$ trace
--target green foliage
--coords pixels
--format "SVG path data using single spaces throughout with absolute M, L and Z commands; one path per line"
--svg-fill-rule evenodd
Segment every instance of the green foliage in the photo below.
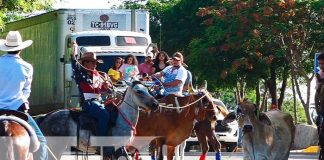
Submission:
M 51 10 L 51 5 L 53 2 L 53 0 L 5 0 L 3 3 L 3 5 L 0 9 L 0 29 L 3 29 L 5 24 L 6 23 L 24 18 L 25 17 L 21 14 L 28 13 L 38 10 Z
M 299 101 L 297 103 L 297 123 L 306 123 L 307 121 L 304 109 Z M 293 104 L 293 100 L 291 99 L 287 99 L 289 100 L 284 101 L 282 108 L 282 111 L 285 112 L 286 112 L 292 115 L 295 122 L 294 111 Z

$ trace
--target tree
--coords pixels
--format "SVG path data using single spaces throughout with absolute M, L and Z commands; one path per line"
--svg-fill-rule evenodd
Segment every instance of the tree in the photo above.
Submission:
M 24 15 L 22 14 L 30 13 L 37 10 L 49 10 L 52 8 L 50 7 L 53 2 L 53 0 L 4 0 L 3 3 L 3 4 L 0 9 L 0 29 L 3 29 L 5 24 L 6 23 L 24 18 Z
M 203 36 L 193 40 L 190 45 L 192 52 L 190 56 L 190 64 L 193 68 L 203 79 L 207 79 L 220 87 L 235 87 L 240 96 L 244 91 L 244 87 L 251 88 L 260 88 L 256 82 L 260 81 L 264 82 L 263 86 L 268 87 L 272 101 L 272 105 L 280 109 L 284 99 L 288 79 L 290 75 L 295 76 L 297 91 L 300 83 L 296 80 L 309 79 L 307 75 L 311 73 L 313 61 L 312 57 L 315 51 L 324 46 L 319 39 L 323 39 L 323 23 L 323 10 L 320 10 L 318 6 L 323 6 L 323 2 L 317 1 L 301 1 L 295 2 L 294 0 L 278 1 L 251 1 L 220 1 L 221 4 L 201 8 L 197 13 L 198 16 L 205 17 L 205 32 Z M 308 112 L 309 96 L 307 96 L 308 101 L 303 104 L 306 114 Z M 280 90 L 277 89 L 277 82 L 282 82 Z M 308 123 L 312 122 L 307 114 Z M 262 89 L 266 92 L 266 88 Z

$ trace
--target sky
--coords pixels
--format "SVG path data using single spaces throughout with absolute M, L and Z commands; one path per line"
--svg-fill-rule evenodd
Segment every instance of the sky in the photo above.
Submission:
M 56 0 L 56 4 L 55 2 L 53 6 L 55 8 L 85 8 L 90 9 L 94 8 L 107 9 L 111 8 L 114 4 L 115 5 L 119 6 L 118 5 L 122 4 L 122 0 Z

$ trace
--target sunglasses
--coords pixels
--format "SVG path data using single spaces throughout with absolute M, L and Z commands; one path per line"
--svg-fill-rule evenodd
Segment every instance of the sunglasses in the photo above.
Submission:
M 181 61 L 175 58 L 171 58 L 176 61 Z

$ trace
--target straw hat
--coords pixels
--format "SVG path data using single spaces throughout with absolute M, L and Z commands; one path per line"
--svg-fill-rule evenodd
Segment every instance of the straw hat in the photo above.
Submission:
M 31 45 L 33 41 L 31 40 L 27 40 L 23 42 L 20 33 L 17 31 L 9 31 L 9 32 L 6 37 L 6 39 L 0 39 L 0 50 L 3 51 L 9 52 L 14 51 L 18 51 L 30 46 Z

